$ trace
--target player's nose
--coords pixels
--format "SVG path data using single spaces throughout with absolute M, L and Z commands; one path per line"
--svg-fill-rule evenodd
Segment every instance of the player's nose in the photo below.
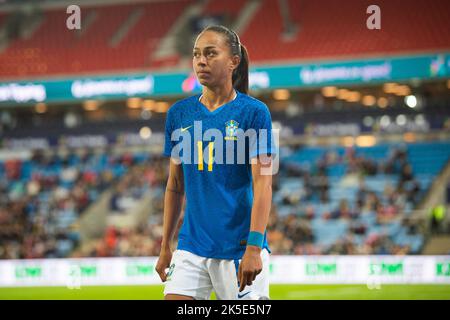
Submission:
M 197 65 L 200 66 L 205 66 L 207 62 L 207 60 L 205 56 L 206 55 L 200 55 L 200 56 L 197 60 Z

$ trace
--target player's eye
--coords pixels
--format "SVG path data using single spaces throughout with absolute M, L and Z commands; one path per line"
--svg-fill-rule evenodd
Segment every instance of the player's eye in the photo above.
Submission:
M 214 51 L 209 51 L 207 54 L 208 57 L 214 57 L 216 54 L 216 52 Z
M 200 53 L 198 52 L 194 52 L 193 55 L 194 58 L 199 58 L 200 57 Z

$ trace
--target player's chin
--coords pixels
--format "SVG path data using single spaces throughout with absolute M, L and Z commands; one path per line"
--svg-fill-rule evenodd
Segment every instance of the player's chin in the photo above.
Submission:
M 206 86 L 210 86 L 212 83 L 213 82 L 209 79 L 204 78 L 200 77 L 199 76 L 198 80 L 201 85 Z

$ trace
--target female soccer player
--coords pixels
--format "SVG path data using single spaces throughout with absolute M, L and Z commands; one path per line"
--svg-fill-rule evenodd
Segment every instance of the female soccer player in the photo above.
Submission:
M 203 30 L 197 37 L 193 51 L 193 68 L 203 89 L 201 94 L 176 102 L 168 111 L 166 122 L 164 155 L 171 157 L 169 176 L 165 193 L 163 235 L 160 254 L 156 269 L 165 286 L 165 299 L 209 299 L 213 289 L 218 299 L 269 299 L 268 268 L 269 249 L 266 238 L 266 230 L 272 197 L 272 162 L 271 155 L 275 153 L 271 131 L 271 116 L 265 104 L 247 95 L 249 85 L 248 78 L 249 61 L 247 52 L 236 33 L 223 26 L 210 26 Z M 178 237 L 178 248 L 173 254 L 170 247 L 180 215 L 185 194 L 186 200 L 184 218 Z

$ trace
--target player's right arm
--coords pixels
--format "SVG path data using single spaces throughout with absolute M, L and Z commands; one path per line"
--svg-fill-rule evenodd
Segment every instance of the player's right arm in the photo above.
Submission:
M 158 261 L 155 269 L 163 282 L 166 281 L 166 273 L 165 269 L 169 267 L 172 257 L 172 252 L 170 245 L 177 227 L 177 224 L 179 220 L 185 192 L 184 189 L 184 178 L 181 164 L 176 164 L 171 158 L 170 162 L 169 175 L 165 193 L 164 204 L 163 229 L 163 236 L 161 245 L 161 249 Z

